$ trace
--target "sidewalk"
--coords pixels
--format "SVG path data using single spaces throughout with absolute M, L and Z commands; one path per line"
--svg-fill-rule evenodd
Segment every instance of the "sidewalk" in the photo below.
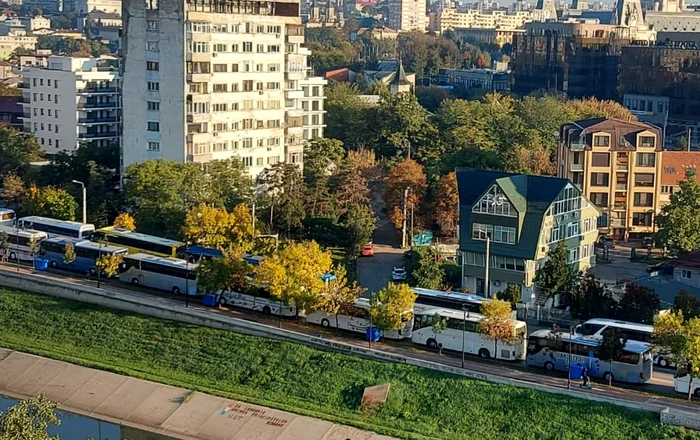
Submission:
M 0 394 L 15 398 L 26 398 L 44 394 L 51 400 L 60 404 L 61 409 L 78 414 L 183 440 L 235 440 L 239 439 L 276 440 L 392 440 L 392 438 L 325 421 L 245 403 L 97 370 L 0 348 Z

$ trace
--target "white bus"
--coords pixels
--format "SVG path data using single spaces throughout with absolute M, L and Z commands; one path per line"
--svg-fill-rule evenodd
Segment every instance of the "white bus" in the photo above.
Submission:
M 351 309 L 338 315 L 338 323 L 337 327 L 344 330 L 365 334 L 370 325 L 370 300 L 366 298 L 358 298 Z M 406 339 L 411 337 L 413 322 L 413 310 L 408 310 L 402 314 L 403 327 L 397 330 L 382 331 L 383 337 L 387 339 Z M 327 314 L 320 311 L 316 311 L 306 316 L 306 321 L 310 323 L 320 325 L 327 328 L 336 328 L 336 316 Z
M 34 255 L 38 255 L 40 250 L 39 246 L 41 241 L 47 238 L 47 234 L 41 231 L 27 230 L 19 230 L 13 227 L 2 225 L 0 225 L 0 232 L 6 233 L 8 242 L 7 257 L 11 260 L 15 260 L 18 258 L 21 260 L 33 260 L 33 253 L 29 245 L 33 237 L 35 239 L 37 246 L 36 252 Z
M 595 350 L 601 339 L 595 336 L 584 336 L 576 335 L 572 336 L 567 332 L 556 332 L 549 330 L 538 330 L 530 335 L 528 342 L 527 366 L 544 368 L 549 371 L 569 371 L 569 350 L 571 350 L 571 363 L 586 366 L 591 377 L 602 378 L 607 381 L 611 379 L 631 383 L 644 383 L 652 379 L 652 362 L 651 345 L 637 341 L 627 340 L 622 358 L 618 361 L 609 362 L 596 359 Z
M 679 393 L 688 394 L 688 390 L 689 386 L 690 378 L 685 367 L 679 367 L 676 372 L 674 376 L 674 390 Z M 692 392 L 691 394 L 700 399 L 700 378 L 696 377 L 693 377 L 692 386 Z
M 178 295 L 184 292 L 189 296 L 197 294 L 196 264 L 189 263 L 185 260 L 173 258 L 161 257 L 141 253 L 128 255 L 125 259 L 119 278 L 120 281 L 138 286 L 142 286 L 171 292 Z
M 425 310 L 437 308 L 443 308 L 461 311 L 465 309 L 471 313 L 480 313 L 480 309 L 482 304 L 490 301 L 490 299 L 476 295 L 458 292 L 433 290 L 421 288 L 411 288 L 417 295 L 416 303 L 414 307 L 415 310 Z
M 218 300 L 220 305 L 225 306 L 231 306 L 244 308 L 270 315 L 289 317 L 294 317 L 298 314 L 295 306 L 270 298 L 268 294 L 261 289 L 253 288 L 254 292 L 244 293 L 234 292 L 223 290 L 218 292 Z
M 608 328 L 612 328 L 616 329 L 626 336 L 628 340 L 646 343 L 650 343 L 653 330 L 653 325 L 642 324 L 611 319 L 594 318 L 586 321 L 582 324 L 575 326 L 574 333 L 583 336 L 591 336 L 602 337 L 604 331 Z
M 7 226 L 14 226 L 14 222 L 16 217 L 16 214 L 14 210 L 6 208 L 0 208 L 0 225 Z
M 30 216 L 21 218 L 17 220 L 17 227 L 20 229 L 31 229 L 46 232 L 49 238 L 58 236 L 82 239 L 90 239 L 95 230 L 94 224 L 84 224 L 79 222 L 59 220 L 44 217 L 34 216 Z
M 477 355 L 483 358 L 493 358 L 494 350 L 497 359 L 508 360 L 525 360 L 526 348 L 527 326 L 525 322 L 514 320 L 517 339 L 515 344 L 507 344 L 486 339 L 478 332 L 478 322 L 484 319 L 482 315 L 467 313 L 465 321 L 465 312 L 456 310 L 440 308 L 434 308 L 415 312 L 412 340 L 415 344 L 424 345 L 434 349 L 441 345 L 444 349 L 461 352 L 463 346 L 465 353 Z M 433 330 L 434 318 L 436 314 L 447 319 L 447 328 L 441 334 L 436 334 Z

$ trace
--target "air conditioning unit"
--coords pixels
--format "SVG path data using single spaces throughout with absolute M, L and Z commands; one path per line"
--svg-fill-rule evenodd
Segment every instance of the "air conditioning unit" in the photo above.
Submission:
M 212 133 L 213 137 L 218 137 L 219 135 L 219 133 L 218 132 L 214 132 Z
M 271 147 L 267 147 L 267 151 L 273 151 L 273 148 Z
M 216 51 L 215 53 L 214 51 L 212 54 L 212 57 L 216 57 L 217 55 Z
M 275 38 L 279 38 L 278 39 L 281 37 L 280 34 L 275 34 Z
M 263 95 L 264 93 L 264 91 L 259 91 L 259 95 Z

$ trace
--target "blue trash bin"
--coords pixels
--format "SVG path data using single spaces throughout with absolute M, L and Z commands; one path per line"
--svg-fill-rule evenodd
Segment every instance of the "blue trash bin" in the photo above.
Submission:
M 34 268 L 39 271 L 47 271 L 49 264 L 49 260 L 47 259 L 35 259 L 34 262 Z
M 216 305 L 217 301 L 217 295 L 213 294 L 209 294 L 204 296 L 203 301 L 203 305 L 206 306 L 212 307 Z
M 575 380 L 581 380 L 583 379 L 582 374 L 584 367 L 584 365 L 580 364 L 572 364 L 570 368 L 570 379 Z
M 366 329 L 366 340 L 373 342 L 378 342 L 380 338 L 381 334 L 381 332 L 379 328 L 375 327 L 370 327 Z

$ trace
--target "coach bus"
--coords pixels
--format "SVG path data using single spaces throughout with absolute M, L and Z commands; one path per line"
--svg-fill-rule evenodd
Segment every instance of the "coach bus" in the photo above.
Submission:
M 186 244 L 181 242 L 154 236 L 135 232 L 125 229 L 110 227 L 98 229 L 94 234 L 93 240 L 106 244 L 127 248 L 130 254 L 144 253 L 159 256 L 177 258 L 185 253 L 186 248 Z
M 480 309 L 482 304 L 491 300 L 481 296 L 459 292 L 431 290 L 422 288 L 412 288 L 417 295 L 416 304 L 414 307 L 417 310 L 425 310 L 437 308 L 443 308 L 461 311 L 465 309 L 471 313 L 480 313 Z
M 604 379 L 630 383 L 644 383 L 652 379 L 652 354 L 650 345 L 642 342 L 628 340 L 623 350 L 620 360 L 611 362 L 599 360 L 596 356 L 595 351 L 601 339 L 594 336 L 587 336 L 571 335 L 567 332 L 555 332 L 551 330 L 538 330 L 530 335 L 528 342 L 527 366 L 544 368 L 549 371 L 568 371 L 570 363 L 585 366 L 588 370 L 590 376 Z
M 15 221 L 16 215 L 15 211 L 11 209 L 5 208 L 0 208 L 0 225 L 7 226 L 13 226 Z
M 113 246 L 104 245 L 85 240 L 81 241 L 77 241 L 61 237 L 47 238 L 41 242 L 41 252 L 42 258 L 48 259 L 50 268 L 61 269 L 83 273 L 87 273 L 93 276 L 97 275 L 97 267 L 96 262 L 101 256 L 110 254 L 125 257 L 128 253 L 127 249 Z M 74 262 L 66 263 L 65 258 L 66 246 L 69 242 L 73 245 L 75 256 Z
M 184 292 L 189 296 L 197 295 L 197 282 L 196 271 L 197 265 L 189 263 L 185 260 L 181 259 L 162 257 L 141 253 L 127 255 L 119 277 L 120 281 L 137 286 L 142 286 L 159 290 L 168 291 L 178 295 Z
M 59 220 L 50 218 L 35 216 L 19 218 L 16 226 L 20 229 L 30 229 L 45 232 L 49 238 L 58 236 L 81 239 L 90 239 L 95 230 L 94 224 L 84 224 L 79 222 Z
M 33 239 L 37 247 L 35 249 L 38 253 L 41 240 L 47 239 L 47 234 L 41 231 L 27 230 L 19 230 L 14 227 L 0 225 L 0 233 L 6 234 L 7 238 L 7 247 L 6 256 L 11 260 L 32 260 L 34 255 L 30 246 Z

